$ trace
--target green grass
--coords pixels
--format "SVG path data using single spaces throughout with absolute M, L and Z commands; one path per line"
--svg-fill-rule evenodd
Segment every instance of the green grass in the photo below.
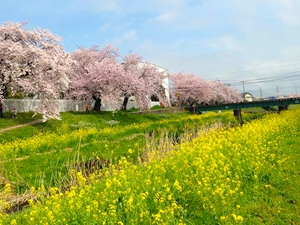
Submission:
M 147 121 L 151 115 L 146 115 L 147 122 L 139 124 L 140 128 L 129 124 L 119 128 L 119 132 L 113 133 L 94 134 L 90 137 L 80 139 L 72 148 L 64 151 L 47 151 L 43 154 L 29 155 L 23 169 L 30 171 L 26 166 L 36 161 L 36 165 L 42 161 L 39 155 L 43 156 L 49 168 L 50 182 L 46 181 L 47 174 L 42 167 L 32 166 L 31 172 L 36 174 L 36 179 L 61 188 L 65 181 L 79 186 L 67 189 L 67 192 L 53 191 L 51 196 L 46 197 L 42 195 L 39 201 L 23 212 L 11 215 L 3 219 L 8 224 L 15 219 L 21 224 L 46 224 L 96 224 L 104 222 L 108 224 L 294 224 L 300 223 L 299 208 L 300 197 L 298 188 L 300 184 L 299 174 L 300 168 L 299 146 L 300 120 L 299 110 L 269 115 L 265 118 L 246 123 L 243 127 L 233 127 L 226 129 L 205 131 L 195 138 L 195 128 L 200 132 L 202 126 L 211 122 L 225 120 L 233 122 L 231 113 L 213 114 L 203 115 L 193 118 L 182 116 L 178 119 L 157 120 L 156 114 L 153 122 Z M 88 162 L 87 158 L 99 157 L 114 161 L 112 166 L 85 177 L 84 170 L 77 170 L 71 165 L 83 166 L 82 162 Z M 174 143 L 174 146 L 169 146 L 172 136 L 186 141 Z M 62 124 L 61 135 L 70 128 Z M 14 160 L 9 164 L 18 164 L 20 160 Z M 20 178 L 13 185 L 22 182 Z M 44 193 L 41 189 L 38 193 Z
M 0 161 L 0 174 L 3 181 L 0 187 L 4 187 L 6 183 L 11 183 L 14 193 L 20 194 L 25 193 L 32 187 L 38 187 L 43 184 L 48 188 L 56 186 L 63 189 L 73 181 L 70 175 L 70 170 L 86 170 L 81 166 L 86 162 L 94 161 L 96 159 L 103 163 L 116 164 L 121 157 L 125 157 L 134 162 L 142 155 L 149 143 L 149 137 L 156 139 L 156 144 L 151 148 L 156 148 L 160 143 L 161 134 L 168 133 L 168 137 L 177 140 L 187 132 L 195 132 L 203 127 L 216 123 L 222 123 L 223 125 L 234 126 L 238 124 L 231 111 L 219 113 L 211 113 L 200 115 L 195 115 L 191 118 L 189 112 L 177 113 L 141 114 L 133 114 L 129 112 L 119 111 L 117 113 L 107 112 L 102 112 L 98 114 L 93 111 L 88 115 L 83 112 L 71 112 L 61 113 L 62 120 L 49 120 L 44 123 L 40 123 L 23 127 L 0 133 L 0 139 L 2 144 L 19 143 L 30 143 L 28 141 L 36 138 L 38 146 L 40 138 L 50 134 L 53 135 L 52 142 L 48 146 L 47 142 L 33 152 L 31 148 L 22 147 L 22 151 L 16 149 Z M 33 121 L 41 118 L 39 114 L 36 118 L 32 118 L 33 113 L 19 113 L 17 119 L 13 119 L 8 117 L 0 121 L 0 129 Z M 252 119 L 262 117 L 264 114 L 243 114 L 244 120 L 249 121 Z M 87 134 L 90 129 L 96 129 L 96 133 Z M 105 133 L 102 132 L 109 128 L 113 132 Z M 83 131 L 82 137 L 75 134 Z M 132 148 L 133 154 L 127 151 Z M 61 142 L 60 137 L 64 137 Z
M 168 130 L 170 136 L 177 138 L 187 130 L 197 130 L 199 126 L 206 126 L 214 123 L 218 121 L 224 124 L 236 125 L 237 123 L 231 112 L 213 113 L 207 115 L 197 115 L 192 119 L 188 119 L 190 114 L 185 112 L 181 113 L 151 114 L 133 114 L 119 110 L 115 115 L 111 112 L 101 112 L 99 115 L 92 111 L 89 115 L 81 112 L 67 112 L 61 114 L 62 120 L 50 120 L 46 122 L 27 126 L 0 133 L 0 136 L 2 144 L 15 142 L 17 147 L 19 143 L 23 143 L 22 149 L 14 150 L 1 161 L 1 173 L 4 178 L 13 183 L 17 192 L 24 192 L 31 186 L 39 186 L 42 182 L 47 186 L 57 185 L 57 181 L 56 177 L 59 172 L 65 175 L 72 166 L 78 153 L 80 161 L 92 160 L 98 157 L 105 161 L 111 161 L 114 163 L 123 156 L 130 156 L 134 161 L 145 147 L 147 135 L 150 134 L 159 137 L 160 134 Z M 46 136 L 50 133 L 53 137 L 51 142 L 43 144 L 34 151 L 30 148 L 26 147 L 30 140 L 36 140 L 36 146 L 41 141 L 40 137 Z M 17 121 L 6 117 L 5 121 L 16 124 L 21 124 L 31 120 L 32 113 L 19 114 Z M 78 131 L 83 130 L 83 136 L 90 129 L 95 129 L 99 132 L 81 138 L 73 135 Z M 128 149 L 132 148 L 133 143 L 137 146 L 134 150 L 134 154 L 128 154 Z M 106 129 L 112 129 L 113 132 L 106 134 L 102 132 Z M 250 119 L 255 115 L 244 115 Z M 182 120 L 183 118 L 187 118 L 183 124 Z M 61 143 L 58 139 L 63 136 Z M 2 122 L 0 128 L 5 127 Z M 109 122 L 117 121 L 116 124 Z M 123 132 L 119 132 L 125 129 L 127 129 Z
M 25 113 L 21 112 L 22 113 L 18 113 L 18 117 L 17 119 L 13 119 L 12 117 L 12 113 L 10 112 L 5 112 L 4 114 L 4 118 L 0 118 L 0 129 L 25 123 L 34 121 L 38 119 L 41 119 L 41 115 L 36 115 L 35 117 L 31 117 L 35 114 L 33 112 L 29 112 Z
M 79 112 L 69 112 L 61 114 L 62 120 L 50 120 L 46 122 L 27 126 L 0 133 L 0 136 L 2 144 L 15 142 L 17 147 L 19 142 L 26 144 L 30 140 L 36 138 L 37 140 L 36 144 L 39 144 L 40 136 L 51 134 L 55 137 L 67 136 L 61 143 L 56 140 L 48 145 L 44 144 L 35 151 L 23 147 L 21 151 L 12 150 L 12 154 L 8 155 L 5 159 L 1 161 L 1 173 L 4 178 L 14 184 L 16 192 L 23 192 L 32 186 L 39 186 L 42 182 L 47 186 L 57 185 L 57 181 L 56 177 L 59 172 L 66 175 L 77 157 L 78 151 L 80 161 L 89 160 L 99 157 L 104 160 L 117 161 L 120 157 L 130 155 L 135 161 L 139 153 L 136 147 L 135 154 L 128 154 L 128 149 L 132 147 L 132 142 L 141 149 L 146 145 L 145 134 L 156 133 L 158 134 L 169 128 L 170 135 L 180 136 L 188 124 L 195 129 L 199 125 L 203 126 L 210 123 L 220 120 L 224 123 L 235 123 L 235 119 L 227 114 L 212 114 L 212 117 L 198 116 L 193 120 L 188 120 L 184 123 L 177 119 L 187 118 L 191 115 L 189 113 L 163 114 L 133 114 L 126 112 L 120 111 L 114 114 L 110 112 L 101 112 L 101 114 L 92 113 L 87 115 Z M 19 115 L 17 120 L 6 118 L 4 120 L 15 125 L 30 121 L 32 114 L 28 113 Z M 73 133 L 81 130 L 86 131 L 92 128 L 99 131 L 99 135 L 95 134 L 89 135 L 83 138 L 73 137 Z M 102 134 L 102 130 L 110 128 L 114 131 L 108 134 Z M 118 132 L 126 127 L 130 127 L 124 132 Z M 146 124 L 150 124 L 140 128 L 138 124 Z M 114 125 L 110 121 L 117 121 L 118 123 Z M 5 128 L 4 123 L 1 123 L 1 128 Z M 129 128 L 133 125 L 137 126 Z
M 23 139 L 31 137 L 41 132 L 61 132 L 61 126 L 67 124 L 67 128 L 64 127 L 65 131 L 63 132 L 69 132 L 83 128 L 91 128 L 102 129 L 106 127 L 113 127 L 114 123 L 109 122 L 117 121 L 119 126 L 124 126 L 137 123 L 137 124 L 142 123 L 153 121 L 158 121 L 161 119 L 161 115 L 151 114 L 152 115 L 138 114 L 133 114 L 126 112 L 120 111 L 114 114 L 111 112 L 102 112 L 98 114 L 91 110 L 91 113 L 87 115 L 82 112 L 69 112 L 61 113 L 62 121 L 56 120 L 49 120 L 46 122 L 32 125 L 0 133 L 0 143 L 9 142 L 14 140 L 18 138 Z M 33 113 L 20 113 L 17 119 L 13 119 L 9 117 L 0 120 L 0 129 L 18 125 L 34 121 L 41 118 L 41 115 L 32 118 Z M 187 116 L 189 113 L 182 113 L 181 115 L 177 114 L 170 114 L 162 116 L 165 118 L 178 118 L 182 116 Z

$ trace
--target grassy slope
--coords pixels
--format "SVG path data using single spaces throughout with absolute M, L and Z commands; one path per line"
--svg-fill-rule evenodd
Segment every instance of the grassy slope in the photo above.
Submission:
M 47 186 L 57 186 L 64 185 L 69 170 L 73 168 L 75 164 L 81 161 L 95 160 L 97 158 L 104 162 L 111 161 L 117 161 L 120 157 L 129 155 L 135 160 L 139 152 L 138 148 L 134 149 L 134 154 L 128 154 L 128 149 L 132 148 L 132 142 L 141 149 L 146 145 L 145 135 L 154 132 L 158 133 L 163 131 L 168 128 L 170 133 L 179 136 L 184 130 L 186 125 L 175 120 L 182 118 L 187 118 L 191 115 L 188 113 L 164 114 L 132 114 L 121 111 L 113 115 L 111 112 L 103 112 L 99 114 L 92 112 L 88 116 L 84 113 L 62 113 L 62 121 L 50 120 L 45 123 L 36 124 L 8 131 L 0 134 L 0 139 L 3 144 L 18 140 L 19 142 L 28 140 L 39 134 L 55 133 L 58 137 L 61 135 L 71 134 L 81 129 L 86 129 L 95 128 L 100 132 L 108 128 L 112 128 L 116 133 L 103 136 L 92 135 L 84 139 L 76 139 L 58 147 L 51 147 L 51 145 L 44 150 L 32 154 L 20 151 L 17 157 L 10 157 L 1 162 L 1 168 L 0 172 L 5 181 L 12 183 L 17 192 L 23 192 L 33 186 L 37 187 L 43 183 Z M 203 125 L 220 121 L 224 123 L 237 123 L 231 112 L 219 114 L 217 113 L 212 113 L 207 116 L 202 115 L 196 116 L 196 121 L 188 120 L 187 124 L 189 123 L 193 126 Z M 17 120 L 9 119 L 1 120 L 0 128 L 4 128 L 9 124 L 15 124 L 31 121 L 31 113 L 19 115 Z M 146 124 L 148 123 L 154 124 L 149 127 L 128 129 L 125 133 L 118 133 L 119 128 L 129 127 L 135 124 Z M 118 124 L 112 125 L 114 121 L 118 121 Z M 163 121 L 170 121 L 164 125 Z M 248 115 L 252 117 L 257 115 Z
M 232 204 L 233 208 L 228 207 L 221 207 L 221 204 L 216 204 L 217 211 L 203 210 L 202 205 L 194 200 L 198 196 L 192 196 L 195 198 L 188 198 L 195 193 L 189 191 L 189 189 L 184 189 L 182 194 L 178 194 L 177 202 L 185 209 L 188 214 L 187 222 L 191 224 L 197 224 L 197 221 L 202 221 L 203 217 L 210 221 L 210 224 L 217 224 L 222 223 L 226 224 L 239 223 L 239 220 L 235 221 L 232 212 L 238 215 L 242 215 L 244 224 L 297 224 L 300 222 L 299 213 L 299 192 L 298 188 L 300 184 L 299 174 L 300 168 L 300 158 L 299 151 L 300 141 L 298 137 L 300 126 L 300 122 L 298 118 L 297 125 L 292 125 L 290 130 L 288 127 L 282 128 L 283 133 L 279 130 L 273 130 L 275 136 L 270 136 L 263 133 L 254 137 L 261 138 L 264 146 L 255 145 L 255 140 L 253 140 L 254 144 L 252 148 L 259 152 L 260 147 L 268 153 L 267 157 L 261 156 L 258 162 L 263 162 L 271 167 L 261 167 L 261 170 L 248 171 L 247 167 L 244 166 L 245 172 L 241 171 L 236 173 L 239 177 L 233 176 L 229 178 L 234 179 L 240 179 L 243 184 L 238 192 L 239 193 L 243 192 L 243 195 L 235 197 L 234 201 L 230 202 L 232 198 L 226 199 L 230 205 Z M 247 143 L 251 145 L 251 137 L 245 134 L 246 139 L 239 139 L 239 131 L 235 131 L 236 135 L 231 137 L 233 142 L 229 146 L 239 143 L 244 144 L 237 148 L 237 152 L 242 147 L 241 154 L 251 154 L 252 151 L 247 151 Z M 238 157 L 237 160 L 232 159 L 232 163 L 236 164 L 236 168 L 240 168 L 240 162 Z M 187 206 L 193 202 L 197 204 L 191 206 L 201 207 L 197 211 Z M 255 163 L 252 159 L 246 157 L 241 159 Z M 257 173 L 259 181 L 255 181 L 252 176 Z M 226 213 L 223 221 L 220 212 Z M 265 129 L 265 124 L 261 124 L 261 129 Z M 207 196 L 216 200 L 217 198 L 211 195 Z M 231 156 L 231 147 L 227 149 Z M 184 177 L 179 183 L 185 182 Z M 191 157 L 192 162 L 198 162 Z M 179 173 L 177 179 L 180 179 L 181 174 Z M 228 144 L 224 138 L 222 142 Z M 86 218 L 82 217 L 77 219 L 83 220 Z M 283 158 L 288 161 L 281 162 Z M 275 160 L 271 157 L 274 153 Z M 208 167 L 206 171 L 208 173 L 210 168 Z M 268 140 L 262 138 L 267 136 Z M 177 169 L 182 169 L 179 165 Z M 188 184 L 186 188 L 191 188 Z M 68 212 L 71 216 L 73 212 Z M 266 144 L 271 143 L 269 147 Z M 189 166 L 189 160 L 186 165 Z M 155 171 L 159 174 L 161 171 Z M 188 179 L 186 183 L 190 184 Z M 194 189 L 198 186 L 192 186 Z M 222 172 L 223 165 L 220 169 Z M 243 129 L 240 131 L 248 131 Z M 172 166 L 172 161 L 169 161 Z M 168 175 L 173 177 L 173 174 Z

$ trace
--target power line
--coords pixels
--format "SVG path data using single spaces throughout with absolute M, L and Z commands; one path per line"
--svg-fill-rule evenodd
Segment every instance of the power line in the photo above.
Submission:
M 229 74 L 244 73 L 256 71 L 265 70 L 273 69 L 277 68 L 286 67 L 284 66 L 300 65 L 300 61 L 299 63 L 288 64 L 276 66 L 263 68 L 249 70 L 237 71 L 229 72 L 225 73 L 221 73 L 209 74 L 209 76 L 227 75 Z
M 295 71 L 293 72 L 284 74 L 273 76 L 266 77 L 262 78 L 260 78 L 249 80 L 242 80 L 233 82 L 229 82 L 231 86 L 235 86 L 239 85 L 250 84 L 264 83 L 271 82 L 279 80 L 283 80 L 284 79 L 286 81 L 298 80 L 300 76 L 300 71 Z M 296 73 L 298 74 L 288 75 L 289 74 L 293 74 L 291 73 Z M 229 81 L 225 82 L 228 83 L 228 82 Z M 289 79 L 292 78 L 294 79 Z
M 293 71 L 285 73 L 280 73 L 276 75 L 259 78 L 256 78 L 251 80 L 243 79 L 243 81 L 248 81 L 257 80 L 261 80 L 273 78 L 277 78 L 291 74 L 295 73 L 299 73 L 300 71 L 300 70 L 297 70 Z M 240 78 L 239 80 L 222 80 L 224 81 L 228 81 L 226 82 L 232 81 L 237 82 L 241 82 Z

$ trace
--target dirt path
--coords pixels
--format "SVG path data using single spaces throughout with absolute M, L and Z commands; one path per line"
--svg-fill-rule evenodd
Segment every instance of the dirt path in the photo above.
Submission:
M 22 124 L 21 124 L 14 126 L 9 127 L 2 129 L 0 129 L 0 133 L 8 131 L 14 129 L 27 126 L 29 125 L 38 124 L 36 123 L 41 123 L 42 121 L 42 119 L 41 119 L 34 121 Z

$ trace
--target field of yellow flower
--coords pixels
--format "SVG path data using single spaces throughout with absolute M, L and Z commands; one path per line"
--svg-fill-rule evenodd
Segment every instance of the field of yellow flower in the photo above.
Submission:
M 131 124 L 123 127 L 119 126 L 107 127 L 100 129 L 92 127 L 85 127 L 70 131 L 69 124 L 63 122 L 59 128 L 53 132 L 41 132 L 31 137 L 24 139 L 18 139 L 0 144 L 0 160 L 4 160 L 19 157 L 45 152 L 55 149 L 61 149 L 69 146 L 73 143 L 77 144 L 79 140 L 83 143 L 92 139 L 115 139 L 119 135 L 126 133 L 135 134 L 141 132 L 152 132 L 156 129 L 167 128 L 171 128 L 166 125 L 171 124 L 179 124 L 177 123 L 187 124 L 192 121 L 196 124 L 203 125 L 203 121 L 208 121 L 205 118 L 211 117 L 217 120 L 217 115 L 209 114 L 206 116 L 202 116 L 200 117 L 196 115 L 184 116 L 183 118 L 157 121 L 138 124 Z M 224 113 L 223 118 L 229 115 L 228 113 Z M 207 122 L 208 124 L 213 122 Z
M 3 181 L 0 185 L 0 189 L 7 183 L 13 184 L 12 188 L 15 193 L 22 193 L 27 190 L 32 186 L 37 187 L 43 184 L 48 188 L 50 186 L 65 186 L 68 179 L 68 171 L 74 167 L 85 167 L 88 162 L 102 164 L 102 162 L 116 163 L 121 156 L 130 156 L 133 161 L 137 161 L 137 156 L 143 152 L 145 148 L 149 150 L 157 148 L 158 141 L 150 143 L 149 147 L 145 146 L 149 136 L 153 137 L 157 140 L 160 138 L 162 133 L 166 133 L 176 141 L 188 130 L 190 134 L 195 132 L 203 127 L 207 127 L 215 123 L 226 126 L 234 126 L 237 122 L 231 112 L 217 113 L 210 113 L 203 115 L 190 115 L 189 113 L 149 115 L 135 115 L 122 112 L 114 115 L 114 124 L 110 123 L 112 116 L 108 113 L 104 113 L 100 115 L 92 115 L 65 113 L 61 122 L 51 121 L 41 124 L 37 127 L 26 127 L 8 132 L 0 133 L 0 176 Z M 254 115 L 245 115 L 245 119 L 251 119 Z M 132 153 L 127 152 L 130 148 Z
M 119 158 L 118 163 L 92 173 L 87 176 L 79 171 L 70 171 L 74 184 L 63 191 L 52 186 L 49 194 L 42 185 L 39 189 L 32 188 L 30 194 L 37 197 L 30 201 L 30 205 L 21 212 L 13 214 L 0 214 L 0 224 L 134 224 L 265 224 L 300 224 L 300 195 L 299 191 L 300 179 L 299 146 L 300 123 L 299 108 L 277 114 L 268 115 L 261 119 L 250 122 L 241 127 L 223 128 L 204 130 L 199 129 L 197 137 L 188 142 L 175 143 L 170 147 L 166 141 L 159 149 L 146 152 L 138 158 L 137 162 L 133 162 L 130 157 L 124 156 Z M 11 191 L 10 185 L 6 185 L 1 195 L 9 195 Z M 128 151 L 128 155 L 132 154 L 139 146 L 132 146 Z M 4 201 L 1 207 L 5 207 Z

